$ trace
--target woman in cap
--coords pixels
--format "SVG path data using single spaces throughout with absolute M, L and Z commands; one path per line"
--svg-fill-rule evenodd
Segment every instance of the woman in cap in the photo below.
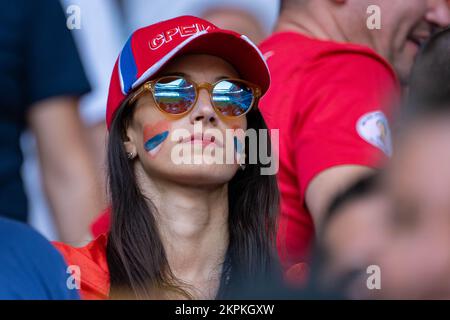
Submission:
M 245 37 L 231 31 L 220 29 L 205 20 L 190 16 L 183 16 L 152 25 L 134 32 L 124 47 L 113 70 L 108 98 L 106 122 L 109 130 L 108 147 L 108 169 L 111 210 L 110 230 L 83 248 L 76 248 L 60 243 L 55 244 L 70 265 L 75 265 L 71 279 L 80 286 L 81 297 L 89 299 L 123 298 L 180 299 L 209 299 L 230 297 L 232 289 L 244 284 L 248 286 L 258 285 L 258 281 L 272 275 L 272 271 L 277 269 L 274 247 L 275 218 L 278 210 L 278 191 L 274 175 L 261 175 L 262 165 L 258 157 L 254 164 L 249 161 L 249 150 L 242 133 L 249 129 L 267 129 L 257 106 L 258 100 L 268 88 L 270 79 L 266 64 L 258 49 Z M 228 159 L 231 152 L 233 161 L 210 161 Z M 233 139 L 226 138 L 230 131 Z

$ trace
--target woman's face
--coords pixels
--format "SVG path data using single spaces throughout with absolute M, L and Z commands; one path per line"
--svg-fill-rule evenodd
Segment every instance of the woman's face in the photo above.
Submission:
M 141 166 L 149 177 L 172 181 L 178 183 L 201 186 L 210 185 L 218 185 L 226 183 L 232 179 L 239 167 L 236 160 L 238 149 L 240 152 L 243 141 L 242 130 L 246 130 L 247 126 L 246 116 L 232 119 L 218 115 L 211 104 L 209 94 L 206 89 L 200 89 L 197 101 L 189 113 L 179 116 L 170 115 L 162 112 L 158 109 L 150 92 L 143 95 L 137 101 L 132 120 L 127 129 L 127 140 L 125 144 L 126 151 L 137 155 L 135 159 L 137 166 Z M 237 72 L 230 64 L 218 57 L 206 55 L 186 55 L 176 59 L 159 73 L 158 77 L 170 75 L 182 75 L 198 84 L 205 83 L 214 83 L 223 78 L 239 78 Z

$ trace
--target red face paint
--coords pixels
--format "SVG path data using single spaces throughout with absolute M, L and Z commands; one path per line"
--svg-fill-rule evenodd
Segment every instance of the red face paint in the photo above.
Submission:
M 158 153 L 161 148 L 161 144 L 166 140 L 169 134 L 169 128 L 170 126 L 167 120 L 163 120 L 151 125 L 144 125 L 143 135 L 144 147 L 147 152 L 153 157 Z

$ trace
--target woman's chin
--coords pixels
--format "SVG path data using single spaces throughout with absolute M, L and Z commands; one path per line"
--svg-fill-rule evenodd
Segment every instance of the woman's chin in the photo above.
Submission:
M 171 179 L 169 180 L 177 181 L 181 183 L 193 186 L 210 185 L 219 185 L 228 183 L 234 176 L 239 168 L 235 163 L 234 165 L 230 164 L 190 164 L 188 165 L 179 165 L 170 173 Z

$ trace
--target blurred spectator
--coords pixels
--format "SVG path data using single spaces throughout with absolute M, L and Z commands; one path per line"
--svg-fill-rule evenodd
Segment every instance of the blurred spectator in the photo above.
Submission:
M 69 279 L 70 275 L 66 271 L 67 268 L 61 255 L 41 236 L 33 230 L 22 224 L 0 218 L 0 300 L 16 300 L 21 299 L 44 300 L 53 299 L 57 300 L 76 299 L 80 298 L 76 287 L 75 277 L 73 282 Z
M 184 15 L 192 15 L 204 18 L 221 28 L 234 30 L 249 37 L 253 42 L 258 43 L 271 32 L 275 24 L 279 10 L 279 0 L 171 0 L 169 5 L 165 0 L 152 0 L 151 2 L 146 0 L 122 0 L 125 16 L 132 30 L 149 25 L 156 22 Z
M 86 79 L 59 3 L 55 0 L 46 0 L 38 2 L 21 1 L 2 1 L 1 36 L 2 45 L 0 62 L 3 99 L 1 103 L 3 111 L 0 117 L 2 159 L 0 163 L 0 215 L 23 221 L 27 220 L 27 202 L 20 174 L 20 168 L 23 160 L 19 144 L 20 135 L 28 125 L 36 136 L 42 171 L 43 183 L 62 238 L 67 241 L 77 242 L 86 231 L 93 214 L 99 211 L 99 203 L 94 195 L 98 185 L 95 179 L 95 171 L 83 135 L 83 127 L 78 115 L 78 97 L 89 91 L 89 85 Z
M 89 151 L 95 163 L 95 171 L 97 179 L 101 182 L 97 190 L 91 190 L 101 201 L 101 208 L 106 207 L 105 174 L 105 158 L 106 130 L 104 120 L 107 90 L 108 91 L 110 71 L 126 37 L 126 30 L 117 1 L 105 0 L 92 1 L 84 0 L 62 0 L 63 8 L 68 8 L 72 5 L 78 6 L 80 10 L 80 29 L 75 29 L 71 31 L 80 54 L 81 60 L 92 87 L 92 91 L 80 99 L 79 113 L 86 129 L 85 131 L 89 145 Z M 24 177 L 27 193 L 30 199 L 30 223 L 49 239 L 54 240 L 61 239 L 55 231 L 51 211 L 47 206 L 40 187 L 39 170 L 33 138 L 32 134 L 28 134 L 23 137 L 22 145 L 25 153 Z M 84 243 L 91 238 L 87 236 L 82 238 Z M 95 212 L 92 218 L 99 213 Z
M 389 170 L 386 192 L 391 196 L 394 207 L 389 216 L 389 240 L 378 260 L 381 269 L 382 289 L 378 294 L 383 298 L 420 299 L 450 299 L 450 293 L 450 216 L 450 103 L 438 107 L 428 106 L 427 111 L 419 115 L 404 126 L 404 130 L 398 142 L 396 152 Z
M 378 166 L 392 154 L 389 120 L 395 111 L 392 106 L 396 104 L 400 87 L 391 64 L 402 82 L 406 82 L 414 59 L 422 42 L 427 39 L 435 26 L 447 25 L 450 20 L 446 3 L 441 0 L 417 0 L 405 2 L 384 0 L 341 1 L 317 0 L 284 0 L 281 4 L 281 11 L 275 34 L 265 41 L 260 46 L 266 57 L 272 74 L 272 87 L 261 103 L 261 109 L 269 127 L 280 129 L 280 160 L 279 183 L 282 194 L 282 205 L 278 236 L 278 250 L 286 268 L 306 260 L 315 230 L 320 228 L 326 209 L 335 195 Z M 370 5 L 379 5 L 382 15 L 382 30 L 370 30 L 367 25 L 367 10 Z
M 405 108 L 401 135 L 397 142 L 397 152 L 384 180 L 376 176 L 365 178 L 335 199 L 325 219 L 320 244 L 324 255 L 319 266 L 322 270 L 318 272 L 322 287 L 343 289 L 348 297 L 357 298 L 377 297 L 390 298 L 448 298 L 450 293 L 446 278 L 450 269 L 447 263 L 448 231 L 446 226 L 449 212 L 445 206 L 448 189 L 445 185 L 449 168 L 448 156 L 445 151 L 448 147 L 448 127 L 450 119 L 450 36 L 450 30 L 446 29 L 434 35 L 422 49 L 415 62 L 411 78 L 408 102 Z M 381 265 L 382 290 L 369 291 L 366 286 L 366 268 L 372 264 Z
M 317 255 L 318 265 L 314 265 L 314 271 L 318 275 L 317 279 L 312 280 L 318 287 L 327 292 L 341 292 L 345 297 L 354 299 L 369 298 L 371 292 L 366 288 L 367 268 L 376 263 L 381 250 L 385 248 L 388 239 L 387 232 L 388 227 L 387 216 L 391 206 L 389 200 L 383 189 L 380 174 L 376 173 L 362 178 L 344 192 L 338 195 L 333 201 L 324 219 L 323 225 L 319 239 Z
M 120 7 L 116 1 L 106 0 L 91 1 L 87 0 L 62 0 L 63 5 L 67 8 L 71 5 L 78 5 L 81 11 L 81 29 L 72 31 L 85 70 L 92 87 L 92 92 L 83 96 L 80 102 L 80 111 L 82 119 L 86 126 L 89 138 L 91 154 L 95 157 L 97 173 L 102 182 L 101 194 L 104 201 L 103 208 L 106 204 L 106 193 L 105 188 L 106 182 L 104 177 L 105 165 L 106 129 L 104 119 L 105 114 L 106 98 L 109 86 L 109 76 L 119 52 L 127 36 L 126 23 L 123 19 Z
M 381 298 L 422 299 L 450 299 L 450 253 L 448 249 L 450 242 L 450 78 L 450 29 L 445 29 L 432 37 L 422 50 L 417 59 L 412 73 L 409 97 L 396 147 L 396 153 L 389 168 L 386 191 L 392 199 L 394 207 L 389 216 L 389 244 L 378 259 L 382 273 L 383 287 L 379 294 Z

